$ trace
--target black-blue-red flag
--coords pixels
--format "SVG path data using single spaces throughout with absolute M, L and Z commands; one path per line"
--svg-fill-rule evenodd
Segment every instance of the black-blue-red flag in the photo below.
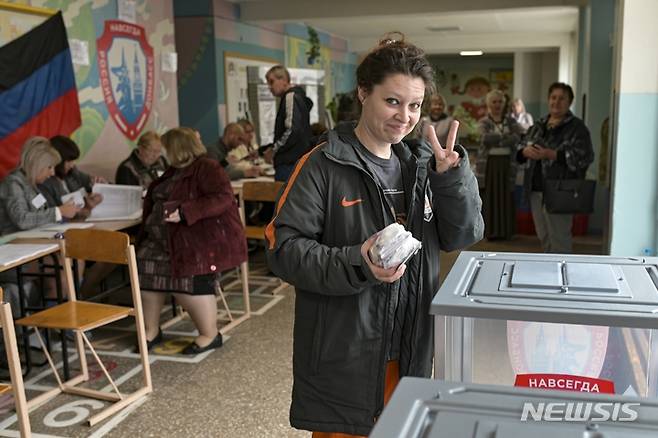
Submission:
M 50 137 L 57 135 L 70 135 L 81 123 L 79 104 L 74 74 L 65 27 L 61 12 L 59 12 L 27 33 L 0 48 L 0 179 L 18 164 L 22 146 L 26 139 L 35 135 Z

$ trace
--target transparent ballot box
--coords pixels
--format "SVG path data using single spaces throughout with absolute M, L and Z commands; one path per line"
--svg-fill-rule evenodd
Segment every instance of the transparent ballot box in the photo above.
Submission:
M 435 319 L 435 378 L 451 381 L 520 386 L 548 389 L 611 393 L 651 398 L 657 398 L 658 344 L 658 258 L 618 258 L 606 256 L 575 256 L 538 254 L 462 252 L 432 302 L 431 311 Z
M 603 394 L 579 393 L 569 393 L 562 391 L 541 391 L 532 389 L 461 383 L 415 378 L 403 378 L 398 386 L 371 433 L 370 438 L 459 438 L 463 437 L 486 438 L 652 438 L 658 437 L 658 402 L 635 397 Z

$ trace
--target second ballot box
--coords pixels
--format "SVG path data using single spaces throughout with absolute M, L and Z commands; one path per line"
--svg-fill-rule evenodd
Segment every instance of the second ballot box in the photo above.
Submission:
M 658 398 L 658 258 L 623 258 L 617 257 L 540 254 L 462 252 L 432 302 L 431 311 L 435 319 L 435 378 L 450 381 L 628 395 L 649 398 Z

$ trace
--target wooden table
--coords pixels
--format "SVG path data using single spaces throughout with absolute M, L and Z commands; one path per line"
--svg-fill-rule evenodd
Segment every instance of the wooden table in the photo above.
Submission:
M 25 294 L 23 287 L 23 275 L 21 271 L 21 266 L 28 263 L 42 258 L 51 255 L 54 261 L 53 266 L 54 270 L 58 272 L 60 268 L 56 252 L 63 254 L 63 242 L 61 238 L 57 237 L 54 231 L 26 230 L 1 237 L 3 241 L 13 244 L 38 244 L 51 245 L 56 244 L 52 250 L 43 252 L 38 255 L 25 260 L 18 261 L 10 265 L 0 266 L 0 272 L 15 268 L 17 268 L 17 280 L 19 291 L 19 297 L 21 312 L 21 317 L 26 316 L 23 302 Z M 88 221 L 85 223 L 92 223 L 94 228 L 115 231 L 125 230 L 141 223 L 141 218 L 131 219 L 107 221 Z M 63 371 L 65 379 L 69 379 L 68 360 L 66 340 L 62 332 L 62 341 Z M 29 352 L 29 335 L 24 331 L 24 347 L 26 350 L 26 375 L 31 369 L 31 362 Z M 62 301 L 63 297 L 59 276 L 56 272 L 55 276 L 58 301 Z M 77 278 L 77 264 L 74 263 L 74 278 Z
M 47 231 L 36 229 L 30 230 L 22 231 L 3 236 L 1 239 L 6 243 L 54 243 L 58 242 L 62 239 L 57 237 L 57 233 L 53 231 Z M 141 224 L 141 218 L 133 219 L 106 221 L 92 221 L 80 222 L 83 223 L 93 224 L 92 228 L 114 231 L 119 231 L 127 229 L 137 225 Z
M 134 226 L 141 224 L 142 220 L 141 217 L 134 219 L 119 220 L 109 221 L 87 221 L 87 223 L 91 223 L 95 224 L 93 228 L 106 230 L 117 231 L 125 230 Z
M 57 259 L 57 254 L 62 248 L 61 242 L 57 240 L 53 240 L 46 242 L 37 242 L 42 248 L 35 251 L 29 256 L 20 258 L 16 258 L 0 265 L 0 272 L 16 269 L 17 279 L 17 283 L 19 294 L 19 301 L 20 317 L 26 316 L 26 311 L 24 302 L 25 298 L 21 268 L 24 265 L 41 259 L 47 256 L 51 256 L 55 262 L 54 265 L 58 266 Z M 23 346 L 25 355 L 25 376 L 32 370 L 29 339 L 29 333 L 26 327 L 22 327 Z M 57 282 L 56 280 L 58 298 L 61 298 L 61 284 L 56 272 Z M 66 350 L 66 341 L 63 337 L 62 342 L 62 352 L 65 358 L 67 357 Z M 68 367 L 68 363 L 66 360 L 63 364 L 64 375 L 68 376 L 69 372 Z M 0 253 L 4 248 L 8 248 L 4 245 L 0 245 Z
M 260 181 L 267 182 L 274 182 L 274 176 L 261 176 L 259 177 L 249 178 L 245 178 L 231 181 L 231 185 L 234 193 L 237 197 L 241 196 L 243 184 L 246 182 Z

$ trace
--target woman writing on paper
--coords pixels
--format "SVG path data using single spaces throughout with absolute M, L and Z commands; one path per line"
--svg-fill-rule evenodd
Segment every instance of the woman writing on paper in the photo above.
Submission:
M 63 202 L 62 197 L 80 191 L 82 192 L 75 203 L 80 209 L 75 218 L 86 219 L 91 214 L 91 210 L 102 201 L 102 194 L 92 193 L 93 182 L 106 182 L 101 178 L 93 177 L 81 171 L 76 167 L 75 162 L 80 156 L 80 149 L 73 140 L 64 136 L 56 136 L 49 139 L 52 146 L 59 154 L 62 160 L 54 167 L 54 174 L 38 186 L 41 193 L 45 196 L 49 206 L 60 206 Z
M 48 139 L 43 137 L 32 137 L 25 142 L 22 151 L 19 166 L 10 173 L 0 184 L 0 235 L 31 229 L 50 223 L 57 222 L 65 218 L 73 218 L 81 209 L 72 202 L 68 202 L 58 206 L 49 206 L 45 197 L 38 191 L 38 186 L 54 174 L 54 167 L 61 161 L 59 153 L 52 147 Z

